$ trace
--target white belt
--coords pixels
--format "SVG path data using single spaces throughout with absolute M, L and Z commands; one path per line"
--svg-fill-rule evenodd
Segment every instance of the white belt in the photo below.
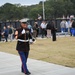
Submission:
M 24 42 L 28 42 L 30 40 L 26 40 L 18 39 L 18 41 Z

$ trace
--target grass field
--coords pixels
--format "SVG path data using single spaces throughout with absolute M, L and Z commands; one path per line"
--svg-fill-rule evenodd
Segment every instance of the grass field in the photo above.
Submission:
M 32 44 L 31 46 L 30 55 L 29 53 L 29 58 L 31 58 L 44 61 L 52 63 L 61 65 L 69 67 L 75 67 L 75 37 L 59 37 L 58 36 L 57 41 L 54 42 L 50 39 L 41 39 L 43 40 L 39 39 L 35 42 L 37 43 Z M 16 54 L 18 55 L 16 49 L 15 51 L 16 46 L 16 42 L 14 42 L 2 43 L 1 41 L 0 46 L 0 51 L 9 53 Z

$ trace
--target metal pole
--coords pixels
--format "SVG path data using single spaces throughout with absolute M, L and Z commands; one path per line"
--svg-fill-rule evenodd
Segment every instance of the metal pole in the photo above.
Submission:
M 44 0 L 42 1 L 43 13 L 43 20 L 45 20 L 45 9 L 44 4 Z

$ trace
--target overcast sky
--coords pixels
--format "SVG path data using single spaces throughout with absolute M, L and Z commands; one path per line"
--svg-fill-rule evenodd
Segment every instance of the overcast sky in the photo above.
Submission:
M 20 3 L 21 5 L 33 5 L 33 4 L 38 4 L 40 1 L 43 1 L 43 0 L 0 0 L 0 6 L 5 4 L 5 3 L 12 3 L 12 4 L 17 4 Z M 44 0 L 44 1 L 46 1 Z

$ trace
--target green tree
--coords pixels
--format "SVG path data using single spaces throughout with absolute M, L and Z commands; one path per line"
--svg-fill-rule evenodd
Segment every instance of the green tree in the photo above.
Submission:
M 13 20 L 20 19 L 26 17 L 27 17 L 27 13 L 25 9 L 26 9 L 28 8 L 16 5 L 10 4 L 11 3 L 8 3 L 4 4 L 4 5 L 0 7 L 0 19 L 3 20 Z
M 7 3 L 0 7 L 0 20 L 14 20 L 24 18 L 37 19 L 38 18 L 38 14 L 40 14 L 42 16 L 43 15 L 42 2 L 41 0 L 40 3 L 35 5 L 27 6 L 21 6 L 21 4 L 13 4 Z M 74 14 L 75 16 L 75 0 L 46 0 L 45 3 L 45 11 L 46 19 L 55 18 L 62 17 L 63 14 L 67 16 L 68 15 Z
M 33 8 L 31 8 L 31 9 L 28 16 L 29 16 L 29 18 L 33 19 L 37 19 L 38 18 L 38 14 L 40 14 L 42 17 L 42 7 L 43 6 L 39 5 Z

